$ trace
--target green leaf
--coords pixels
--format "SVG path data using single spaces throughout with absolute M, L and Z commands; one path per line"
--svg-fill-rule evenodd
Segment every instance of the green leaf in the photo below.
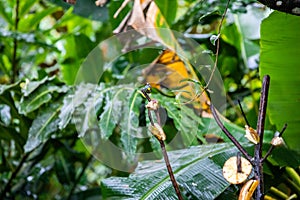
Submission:
M 108 91 L 105 94 L 105 104 L 104 109 L 101 115 L 100 116 L 99 125 L 102 137 L 107 139 L 111 136 L 116 125 L 119 121 L 121 119 L 124 105 L 127 100 L 126 98 L 128 94 L 127 95 L 127 90 L 122 86 L 117 86 Z
M 4 94 L 5 92 L 11 89 L 18 87 L 20 82 L 18 80 L 18 82 L 8 85 L 0 85 L 0 95 Z
M 19 17 L 22 19 L 25 14 L 29 12 L 30 8 L 39 0 L 29 0 L 25 1 L 21 1 L 20 4 L 19 13 Z
M 63 105 L 60 113 L 59 116 L 60 119 L 59 126 L 60 129 L 64 129 L 68 124 L 71 120 L 74 113 L 77 107 L 83 104 L 89 98 L 92 93 L 93 90 L 95 90 L 96 86 L 92 84 L 81 84 L 74 88 L 75 92 L 72 90 L 70 90 L 68 94 L 64 97 L 63 101 Z
M 198 127 L 203 124 L 201 118 L 195 112 L 195 111 L 184 104 L 178 103 L 175 98 L 172 98 L 164 96 L 160 94 L 153 94 L 153 98 L 159 101 L 159 103 L 162 107 L 162 108 L 166 109 L 168 117 L 172 118 L 174 122 L 176 128 L 179 132 L 179 134 L 183 137 L 184 141 L 183 141 L 185 145 L 189 146 L 190 145 L 194 142 L 196 141 L 196 137 L 198 136 L 200 140 L 204 141 L 204 139 L 199 132 L 200 131 Z M 176 133 L 172 133 L 173 135 Z
M 288 125 L 283 137 L 290 148 L 300 151 L 300 145 L 299 147 L 300 139 L 299 135 L 300 125 L 300 112 L 296 112 L 299 108 L 300 90 L 298 86 L 300 85 L 300 75 L 298 67 L 299 66 L 300 44 L 300 29 L 294 27 L 300 27 L 300 22 L 299 17 L 275 11 L 261 23 L 261 35 L 260 72 L 261 79 L 266 74 L 270 75 L 270 85 L 268 105 L 268 113 L 270 120 L 276 127 L 279 131 L 286 122 Z
M 50 81 L 54 79 L 56 77 L 46 77 L 41 80 L 37 81 L 32 81 L 26 80 L 23 84 L 22 82 L 23 86 L 21 90 L 23 94 L 25 97 L 32 93 L 35 90 L 40 86 L 47 82 L 48 81 Z
M 300 163 L 299 156 L 300 158 L 300 156 L 299 152 L 295 151 L 292 150 L 285 147 L 276 147 L 272 152 L 271 156 L 268 157 L 268 161 L 274 166 L 276 166 L 283 167 L 288 166 L 296 168 L 299 167 Z M 264 145 L 264 151 L 266 152 L 270 146 L 271 145 Z
M 44 84 L 36 90 L 31 95 L 27 97 L 23 96 L 20 101 L 19 110 L 20 113 L 25 115 L 39 108 L 44 104 L 50 101 L 51 101 L 52 96 L 51 93 L 56 92 L 60 93 L 64 93 L 67 92 L 68 88 L 68 86 L 59 86 L 48 84 Z
M 34 120 L 29 130 L 28 135 L 28 139 L 24 147 L 25 152 L 29 152 L 38 146 L 43 142 L 50 138 L 51 134 L 52 133 L 58 130 L 58 124 L 59 120 L 58 115 L 61 108 L 61 102 L 55 102 L 57 103 L 52 102 L 46 109 L 40 110 L 39 114 Z
M 9 25 L 13 26 L 13 21 L 11 8 L 10 8 L 8 4 L 7 6 L 7 2 L 3 1 L 1 1 L 0 6 L 0 16 L 3 17 L 4 20 L 8 23 L 9 23 Z
M 55 164 L 54 168 L 58 179 L 61 184 L 71 185 L 75 180 L 75 170 L 74 161 L 70 160 L 63 152 L 59 151 L 59 152 L 55 154 Z
M 25 18 L 21 18 L 20 23 L 21 26 L 19 28 L 20 31 L 24 31 L 35 30 L 37 29 L 37 27 L 43 18 L 44 18 L 49 15 L 50 15 L 59 9 L 58 7 L 49 7 L 51 8 L 41 10 L 36 13 L 32 14 L 30 14 Z
M 166 20 L 168 24 L 172 24 L 174 22 L 176 15 L 176 13 L 178 5 L 176 0 L 171 1 L 167 0 L 155 0 L 155 2 L 159 8 L 161 12 Z
M 108 20 L 108 10 L 106 6 L 101 7 L 97 7 L 94 0 L 77 0 L 75 5 L 74 8 L 74 13 L 81 16 L 94 20 L 98 20 L 104 22 Z
M 205 145 L 194 147 L 187 149 L 168 152 L 169 158 L 177 181 L 181 189 L 183 195 L 187 198 L 188 195 L 194 199 L 214 199 L 220 195 L 230 184 L 223 178 L 222 169 L 224 162 L 230 157 L 236 154 L 237 150 L 230 144 L 218 144 L 214 145 Z M 102 181 L 102 192 L 104 198 L 112 199 L 116 198 L 121 199 L 177 199 L 176 195 L 166 169 L 164 161 L 160 160 L 161 161 L 144 161 L 140 163 L 134 173 L 127 178 L 121 177 L 111 177 Z
M 97 130 L 98 132 L 98 124 L 97 113 L 102 106 L 104 99 L 103 91 L 104 92 L 105 91 L 104 87 L 104 83 L 99 86 L 95 85 L 93 89 L 88 91 L 89 92 L 87 96 L 85 101 L 80 105 L 79 106 L 78 101 L 74 101 L 75 107 L 76 109 L 72 120 L 73 122 L 76 126 L 77 130 L 79 133 L 79 137 L 83 137 L 86 133 L 88 131 L 93 130 Z M 92 87 L 92 84 L 88 84 L 91 85 Z
M 10 125 L 11 121 L 11 117 L 10 108 L 8 105 L 4 104 L 0 104 L 0 125 L 1 123 L 1 122 L 6 126 Z
M 123 114 L 122 119 L 120 123 L 121 133 L 121 142 L 124 148 L 124 151 L 130 156 L 134 155 L 136 153 L 137 139 L 139 135 L 141 132 L 141 128 L 139 128 L 139 107 L 141 103 L 142 98 L 139 92 L 135 91 L 131 94 L 132 90 L 127 92 L 132 95 L 131 96 L 129 100 L 130 101 L 125 101 L 126 103 L 124 106 Z

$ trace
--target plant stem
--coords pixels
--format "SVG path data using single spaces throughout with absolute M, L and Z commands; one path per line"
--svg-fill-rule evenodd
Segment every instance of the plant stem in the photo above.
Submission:
M 158 139 L 158 140 L 160 144 L 164 159 L 167 169 L 170 179 L 175 190 L 177 196 L 179 200 L 183 200 L 183 198 L 179 189 L 179 187 L 176 180 L 171 166 L 170 163 L 167 152 L 165 146 L 164 141 Z M 152 117 L 150 109 L 148 109 L 148 115 L 151 125 L 154 126 L 154 122 Z M 159 126 L 161 126 L 160 121 L 160 117 L 158 109 L 156 110 L 154 110 Z M 148 101 L 150 102 L 152 101 L 148 94 L 144 91 L 142 89 L 142 92 Z
M 246 117 L 246 115 L 243 110 L 240 100 L 238 100 L 238 103 L 241 111 L 244 119 L 247 125 L 250 127 L 250 125 Z
M 30 152 L 28 152 L 23 155 L 21 160 L 17 167 L 13 172 L 11 176 L 5 186 L 3 191 L 0 195 L 0 199 L 5 199 L 7 193 L 9 193 L 11 189 L 11 184 L 12 182 L 16 177 L 18 173 L 22 167 L 26 160 L 30 154 Z
M 267 153 L 265 155 L 261 160 L 262 163 L 266 160 L 271 153 L 275 147 L 273 144 L 269 149 Z M 287 124 L 285 124 L 280 133 L 278 137 L 281 137 L 286 128 L 287 128 Z
M 226 5 L 225 10 L 222 16 L 218 29 L 218 33 L 217 38 L 218 36 L 216 43 L 217 41 L 216 46 L 216 56 L 213 68 L 210 76 L 208 81 L 207 82 L 206 86 L 203 89 L 204 92 L 207 88 L 208 89 L 210 83 L 213 77 L 215 71 L 217 67 L 219 54 L 220 44 L 220 36 L 223 23 L 224 20 L 229 6 L 230 0 L 228 0 Z
M 12 62 L 12 66 L 13 72 L 11 82 L 14 83 L 18 74 L 17 52 L 18 44 L 17 38 L 15 37 L 13 41 L 13 47 Z M 19 17 L 19 12 L 20 0 L 16 0 L 15 13 L 15 24 L 14 29 L 16 33 L 18 31 Z
M 183 200 L 183 196 L 182 198 L 179 188 L 179 187 L 174 176 L 174 174 L 171 166 L 169 160 L 165 147 L 164 141 L 160 140 L 159 140 L 162 151 L 166 165 L 171 181 L 176 193 L 179 200 Z
M 228 130 L 222 123 L 213 105 L 211 105 L 211 108 L 210 106 L 213 115 L 218 125 L 222 130 L 225 134 L 232 142 L 238 149 L 246 158 L 252 165 L 254 165 L 253 160 L 253 159 L 248 153 L 241 145 L 231 134 Z
M 258 200 L 263 200 L 264 198 L 264 187 L 263 170 L 263 166 L 261 161 L 262 157 L 262 147 L 263 143 L 264 129 L 266 113 L 268 96 L 270 80 L 270 77 L 266 74 L 263 78 L 260 103 L 259 110 L 258 120 L 257 125 L 257 133 L 260 138 L 260 142 L 255 146 L 254 159 L 254 164 L 255 162 L 254 169 L 255 177 L 258 181 L 259 179 L 259 184 L 255 192 L 255 199 Z

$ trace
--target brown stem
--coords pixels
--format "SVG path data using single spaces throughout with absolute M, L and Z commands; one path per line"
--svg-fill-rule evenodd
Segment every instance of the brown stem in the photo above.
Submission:
M 266 160 L 271 153 L 275 147 L 273 144 L 269 149 L 267 153 L 265 155 L 261 160 L 262 163 Z M 287 124 L 285 124 L 280 133 L 278 136 L 279 137 L 281 137 L 283 133 L 287 127 Z
M 168 157 L 165 147 L 164 141 L 160 140 L 159 140 L 162 151 L 166 165 L 171 181 L 176 193 L 179 200 L 183 200 L 183 196 L 182 198 L 179 188 L 179 187 L 174 176 L 174 174 L 168 158 Z
M 11 82 L 14 83 L 18 74 L 17 52 L 18 44 L 18 42 L 16 36 L 13 41 L 13 47 L 12 62 L 12 66 L 13 72 Z M 16 0 L 15 13 L 16 14 L 14 28 L 16 32 L 18 31 L 19 17 L 19 8 L 20 0 Z
M 253 161 L 253 159 L 248 153 L 241 145 L 231 134 L 228 130 L 222 123 L 213 105 L 211 105 L 211 108 L 210 106 L 213 115 L 218 125 L 222 130 L 225 134 L 232 142 L 238 149 L 246 158 L 250 163 L 254 164 Z
M 254 168 L 254 172 L 256 177 L 259 181 L 259 184 L 255 192 L 255 199 L 258 200 L 263 200 L 264 198 L 264 187 L 263 170 L 263 166 L 261 161 L 262 157 L 262 147 L 263 143 L 264 129 L 266 113 L 268 97 L 270 78 L 267 74 L 263 78 L 263 79 L 260 102 L 258 119 L 257 126 L 257 133 L 260 138 L 260 142 L 255 146 L 254 159 L 254 164 L 255 162 Z
M 167 169 L 170 179 L 175 190 L 177 196 L 179 200 L 183 200 L 183 198 L 179 189 L 179 187 L 176 180 L 171 166 L 170 163 L 167 153 L 166 148 L 165 150 L 165 145 L 163 140 L 158 140 L 160 144 L 162 151 L 164 159 Z M 151 125 L 154 126 L 154 123 L 153 118 L 152 118 L 150 109 L 148 109 L 148 115 Z M 144 95 L 149 102 L 153 101 L 151 99 L 145 90 L 141 90 Z M 154 111 L 156 115 L 159 126 L 160 124 L 161 126 L 160 121 L 160 117 L 158 109 Z

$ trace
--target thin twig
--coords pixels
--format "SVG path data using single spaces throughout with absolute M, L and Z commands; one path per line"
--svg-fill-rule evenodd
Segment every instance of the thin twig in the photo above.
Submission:
M 11 82 L 14 83 L 18 74 L 17 59 L 17 54 L 18 42 L 16 36 L 13 41 L 13 47 L 12 62 L 12 66 L 13 72 Z M 15 18 L 15 22 L 14 27 L 16 33 L 18 31 L 19 17 L 19 12 L 20 0 L 16 0 L 15 13 L 16 14 Z
M 7 193 L 9 193 L 11 189 L 11 184 L 12 182 L 16 177 L 18 173 L 22 167 L 26 160 L 30 154 L 32 152 L 27 152 L 29 153 L 25 153 L 22 157 L 20 162 L 17 167 L 13 172 L 11 176 L 5 186 L 3 191 L 0 196 L 0 199 L 5 199 Z
M 255 199 L 258 200 L 263 200 L 264 198 L 264 186 L 263 171 L 263 167 L 261 162 L 262 154 L 262 147 L 263 143 L 264 129 L 266 113 L 268 97 L 270 78 L 267 74 L 263 78 L 262 88 L 261 93 L 261 97 L 260 101 L 259 112 L 257 124 L 257 133 L 260 138 L 260 142 L 255 146 L 254 159 L 254 164 L 255 162 L 254 169 L 255 175 L 258 180 L 259 180 L 259 184 L 255 192 Z
M 207 82 L 206 86 L 204 87 L 202 93 L 201 91 L 201 95 L 205 90 L 207 90 L 212 79 L 215 71 L 217 67 L 219 54 L 220 44 L 220 36 L 223 23 L 224 20 L 227 13 L 228 8 L 229 6 L 230 0 L 228 0 L 226 5 L 225 10 L 222 16 L 220 23 L 218 27 L 217 41 L 216 46 L 216 54 L 215 54 L 216 56 L 213 68 L 210 76 L 208 81 Z
M 210 107 L 213 115 L 218 125 L 222 130 L 225 134 L 232 142 L 238 149 L 246 158 L 252 165 L 254 165 L 252 155 L 251 157 L 248 153 L 241 145 L 231 134 L 228 130 L 222 123 L 213 105 L 210 106 Z
M 84 165 L 80 173 L 74 182 L 72 187 L 67 198 L 67 200 L 70 200 L 77 186 L 77 185 L 82 177 L 86 169 L 91 161 L 93 157 L 93 155 L 90 155 Z
M 238 103 L 241 111 L 244 119 L 247 125 L 250 127 L 250 125 L 243 110 L 240 100 L 238 100 Z
M 179 189 L 179 187 L 174 175 L 168 156 L 165 146 L 164 141 L 162 140 L 158 140 L 160 144 L 162 151 L 164 159 L 167 169 L 170 179 L 175 190 L 177 196 L 179 200 L 183 200 L 183 198 Z M 150 109 L 148 109 L 148 115 L 151 125 L 154 126 L 154 122 L 152 117 Z M 161 126 L 160 121 L 160 117 L 158 109 L 156 110 L 154 110 L 159 126 Z M 144 95 L 149 102 L 153 101 L 151 99 L 145 90 L 141 90 Z
M 261 163 L 263 163 L 268 157 L 271 153 L 275 147 L 273 144 L 269 149 L 267 153 L 265 155 L 261 160 Z M 285 130 L 286 130 L 287 126 L 287 124 L 285 124 L 280 133 L 278 136 L 279 137 L 281 137 Z

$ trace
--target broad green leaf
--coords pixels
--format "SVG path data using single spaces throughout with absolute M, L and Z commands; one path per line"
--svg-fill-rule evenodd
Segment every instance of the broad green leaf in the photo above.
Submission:
M 295 168 L 299 167 L 300 163 L 300 158 L 299 160 L 300 155 L 299 152 L 289 149 L 285 147 L 276 147 L 272 152 L 271 156 L 268 157 L 268 161 L 274 166 L 285 167 L 285 166 L 289 166 Z M 264 149 L 264 153 L 266 153 L 270 146 L 270 145 L 265 144 L 263 148 Z
M 166 20 L 168 24 L 172 24 L 175 19 L 176 15 L 176 13 L 178 5 L 176 0 L 171 1 L 167 0 L 155 0 L 155 2 L 159 8 L 161 12 Z
M 20 4 L 19 13 L 19 17 L 22 19 L 26 13 L 28 13 L 30 9 L 38 0 L 29 0 L 25 1 L 21 1 Z
M 82 104 L 78 106 L 78 103 L 75 104 L 75 110 L 72 121 L 75 123 L 77 130 L 79 133 L 79 137 L 83 137 L 88 131 L 97 130 L 98 132 L 98 121 L 97 114 L 102 106 L 104 99 L 103 91 L 105 91 L 104 85 L 102 84 L 99 86 L 94 86 L 94 89 L 89 91 L 88 90 L 89 94 L 86 99 Z
M 2 85 L 1 83 L 0 88 L 0 94 L 1 96 L 4 92 L 9 91 L 9 90 L 19 86 L 19 83 L 21 82 L 17 82 L 9 85 Z
M 116 86 L 115 88 L 111 88 L 111 90 L 106 92 L 105 95 L 105 105 L 103 109 L 104 109 L 101 115 L 100 114 L 99 126 L 101 133 L 102 137 L 104 138 L 108 138 L 111 136 L 116 125 L 118 123 L 122 116 L 124 107 L 126 101 L 128 101 L 128 94 L 126 89 L 122 86 Z
M 37 81 L 32 81 L 26 80 L 25 82 L 21 83 L 22 87 L 21 92 L 22 90 L 22 92 L 25 97 L 32 93 L 35 90 L 40 86 L 44 84 L 45 82 L 53 80 L 56 77 L 46 77 L 41 80 Z
M 141 128 L 139 128 L 139 109 L 141 102 L 142 98 L 140 94 L 136 91 L 132 90 L 128 91 L 130 96 L 129 101 L 125 101 L 126 103 L 124 106 L 123 114 L 122 119 L 120 123 L 121 133 L 121 142 L 123 146 L 125 152 L 130 156 L 134 155 L 136 153 L 137 139 L 140 136 L 141 132 Z
M 166 109 L 168 117 L 172 118 L 174 122 L 176 129 L 177 129 L 184 140 L 184 144 L 188 146 L 194 142 L 196 142 L 196 137 L 198 136 L 200 140 L 204 141 L 204 137 L 200 136 L 199 131 L 200 131 L 198 127 L 203 124 L 201 118 L 195 114 L 195 111 L 187 106 L 187 105 L 177 102 L 175 98 L 170 98 L 157 93 L 157 95 L 153 94 L 153 99 L 157 99 L 159 103 L 163 109 Z M 174 132 L 175 133 L 170 133 L 173 135 L 177 134 Z
M 49 15 L 50 15 L 56 11 L 60 10 L 59 9 L 58 7 L 51 7 L 47 9 L 44 9 L 35 13 L 31 14 L 30 14 L 25 18 L 21 18 L 20 21 L 19 31 L 23 31 L 36 30 L 37 28 L 42 19 Z
M 59 120 L 58 115 L 61 108 L 61 102 L 55 102 L 57 103 L 52 102 L 46 109 L 40 110 L 39 114 L 33 121 L 28 133 L 28 139 L 24 147 L 25 152 L 29 152 L 38 146 L 43 142 L 50 138 L 51 134 L 52 133 L 58 130 L 58 124 Z
M 3 1 L 0 2 L 0 15 L 9 25 L 13 26 L 12 10 L 12 8 L 11 7 L 7 5 L 7 2 L 3 0 Z
M 273 12 L 270 16 L 263 21 L 261 25 L 261 35 L 260 70 L 261 79 L 264 75 L 270 75 L 270 87 L 268 105 L 268 113 L 270 120 L 276 127 L 279 131 L 286 122 L 288 126 L 283 136 L 288 146 L 293 149 L 300 151 L 300 145 L 299 147 L 300 139 L 299 135 L 300 125 L 300 116 L 299 107 L 300 91 L 298 86 L 300 85 L 300 74 L 297 66 L 299 66 L 300 44 L 300 29 L 295 27 L 300 27 L 300 17 L 278 12 Z
M 237 188 L 229 188 L 230 184 L 223 178 L 222 169 L 225 162 L 230 156 L 236 156 L 237 150 L 232 144 L 228 143 L 219 144 L 195 146 L 185 149 L 168 152 L 169 157 L 174 174 L 179 186 L 184 199 L 216 199 L 218 196 L 221 199 L 232 199 L 231 197 L 235 196 L 235 192 L 237 192 Z M 177 199 L 174 189 L 168 175 L 165 164 L 163 160 L 141 161 L 135 171 L 128 177 L 110 177 L 102 181 L 102 194 L 105 199 L 173 199 Z M 271 162 L 275 163 L 279 166 L 299 166 L 298 154 L 286 148 L 277 148 L 272 155 Z M 253 152 L 254 148 L 247 144 L 241 143 L 249 153 Z M 290 154 L 296 155 L 288 160 Z
M 54 92 L 63 93 L 67 92 L 68 88 L 67 86 L 59 86 L 48 84 L 44 84 L 36 90 L 30 96 L 26 97 L 23 96 L 21 99 L 19 107 L 19 111 L 21 114 L 25 114 L 25 115 L 39 108 L 44 104 L 50 101 L 52 97 L 51 93 L 52 94 Z
M 94 89 L 95 91 L 96 86 L 92 84 L 81 84 L 69 91 L 69 93 L 64 97 L 63 101 L 63 105 L 61 111 L 59 115 L 60 120 L 59 124 L 59 128 L 62 129 L 66 127 L 70 121 L 74 112 L 77 107 L 81 105 L 89 98 L 93 91 Z
M 188 195 L 194 199 L 214 199 L 220 195 L 230 184 L 222 177 L 222 167 L 227 158 L 236 154 L 237 149 L 230 144 L 217 144 L 215 145 L 204 145 L 181 150 L 173 151 L 168 153 L 175 176 L 183 195 L 187 198 Z M 112 199 L 116 198 L 121 199 L 177 199 L 176 195 L 166 169 L 164 161 L 160 160 L 161 161 L 144 161 L 140 163 L 134 173 L 127 178 L 119 177 L 111 177 L 102 181 L 102 192 L 104 198 Z

